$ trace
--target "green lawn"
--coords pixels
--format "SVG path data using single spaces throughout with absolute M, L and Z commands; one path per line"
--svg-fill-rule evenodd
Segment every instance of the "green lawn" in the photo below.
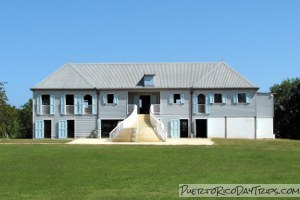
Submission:
M 42 144 L 46 143 L 49 144 L 47 143 L 55 144 L 57 143 L 62 144 L 67 143 L 73 140 L 71 139 L 62 139 L 64 140 L 58 139 L 60 140 L 56 139 L 0 139 L 0 144 L 2 143 L 6 143 L 7 145 L 7 143 L 11 144 L 9 143 L 24 144 Z
M 173 199 L 178 198 L 178 183 L 192 183 L 196 184 L 205 183 L 268 183 L 272 184 L 289 183 L 298 184 L 300 180 L 300 141 L 280 140 L 235 140 L 215 139 L 216 145 L 210 146 L 104 146 L 97 145 L 35 144 L 24 145 L 20 144 L 0 144 L 0 199 Z

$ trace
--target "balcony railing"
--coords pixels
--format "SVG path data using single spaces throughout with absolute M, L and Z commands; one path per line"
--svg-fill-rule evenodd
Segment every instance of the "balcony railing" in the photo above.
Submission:
M 42 105 L 41 108 L 41 114 L 50 114 L 50 105 Z
M 206 105 L 204 104 L 198 104 L 198 113 L 206 113 Z
M 66 105 L 66 114 L 74 114 L 74 105 Z
M 84 108 L 84 114 L 92 114 L 92 105 L 88 105 L 90 106 Z

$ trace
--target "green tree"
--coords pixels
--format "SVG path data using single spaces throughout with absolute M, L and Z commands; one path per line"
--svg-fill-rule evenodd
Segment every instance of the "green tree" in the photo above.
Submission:
M 285 80 L 280 84 L 276 84 L 270 88 L 271 92 L 275 94 L 274 103 L 274 127 L 276 136 L 281 138 L 300 139 L 300 78 L 293 79 L 289 79 Z
M 1 82 L 0 83 L 0 137 L 5 137 L 6 135 L 6 129 L 5 125 L 7 121 L 8 109 L 8 99 L 6 95 L 5 88 L 5 84 L 7 83 Z
M 32 138 L 32 99 L 29 100 L 29 101 L 22 106 L 21 107 L 19 110 L 19 116 L 20 134 L 21 132 L 20 137 L 25 138 Z
M 18 110 L 17 108 L 13 106 L 8 105 L 6 106 L 7 114 L 6 119 L 4 127 L 4 134 L 9 137 L 12 138 L 18 138 L 20 135 L 19 119 L 19 115 Z

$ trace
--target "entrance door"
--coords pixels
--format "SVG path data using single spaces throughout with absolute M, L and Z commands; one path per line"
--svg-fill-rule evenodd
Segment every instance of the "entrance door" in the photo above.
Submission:
M 196 137 L 201 138 L 207 138 L 207 119 L 196 119 Z
M 44 120 L 44 138 L 51 138 L 51 131 L 52 133 L 51 128 L 51 120 Z
M 74 138 L 75 128 L 75 121 L 73 120 L 67 120 L 67 137 L 70 138 Z
M 143 114 L 149 114 L 150 106 L 150 95 L 141 95 L 140 98 L 140 112 L 138 113 Z
M 170 120 L 170 132 L 171 138 L 179 138 L 180 136 L 180 124 L 178 119 L 172 119 L 174 120 Z
M 187 138 L 188 136 L 188 120 L 186 119 L 181 119 L 180 122 L 180 137 L 183 138 Z

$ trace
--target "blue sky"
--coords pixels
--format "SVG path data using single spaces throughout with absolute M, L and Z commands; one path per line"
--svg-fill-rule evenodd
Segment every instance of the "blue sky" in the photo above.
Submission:
M 270 86 L 287 78 L 300 77 L 300 0 L 206 0 L 89 0 L 53 0 L 49 1 L 31 0 L 0 0 L 0 81 L 9 82 L 6 86 L 10 104 L 17 106 L 25 104 L 32 94 L 30 89 L 47 76 L 69 61 L 74 62 L 180 62 L 225 61 L 249 80 L 260 87 L 260 91 L 264 92 L 268 91 Z

